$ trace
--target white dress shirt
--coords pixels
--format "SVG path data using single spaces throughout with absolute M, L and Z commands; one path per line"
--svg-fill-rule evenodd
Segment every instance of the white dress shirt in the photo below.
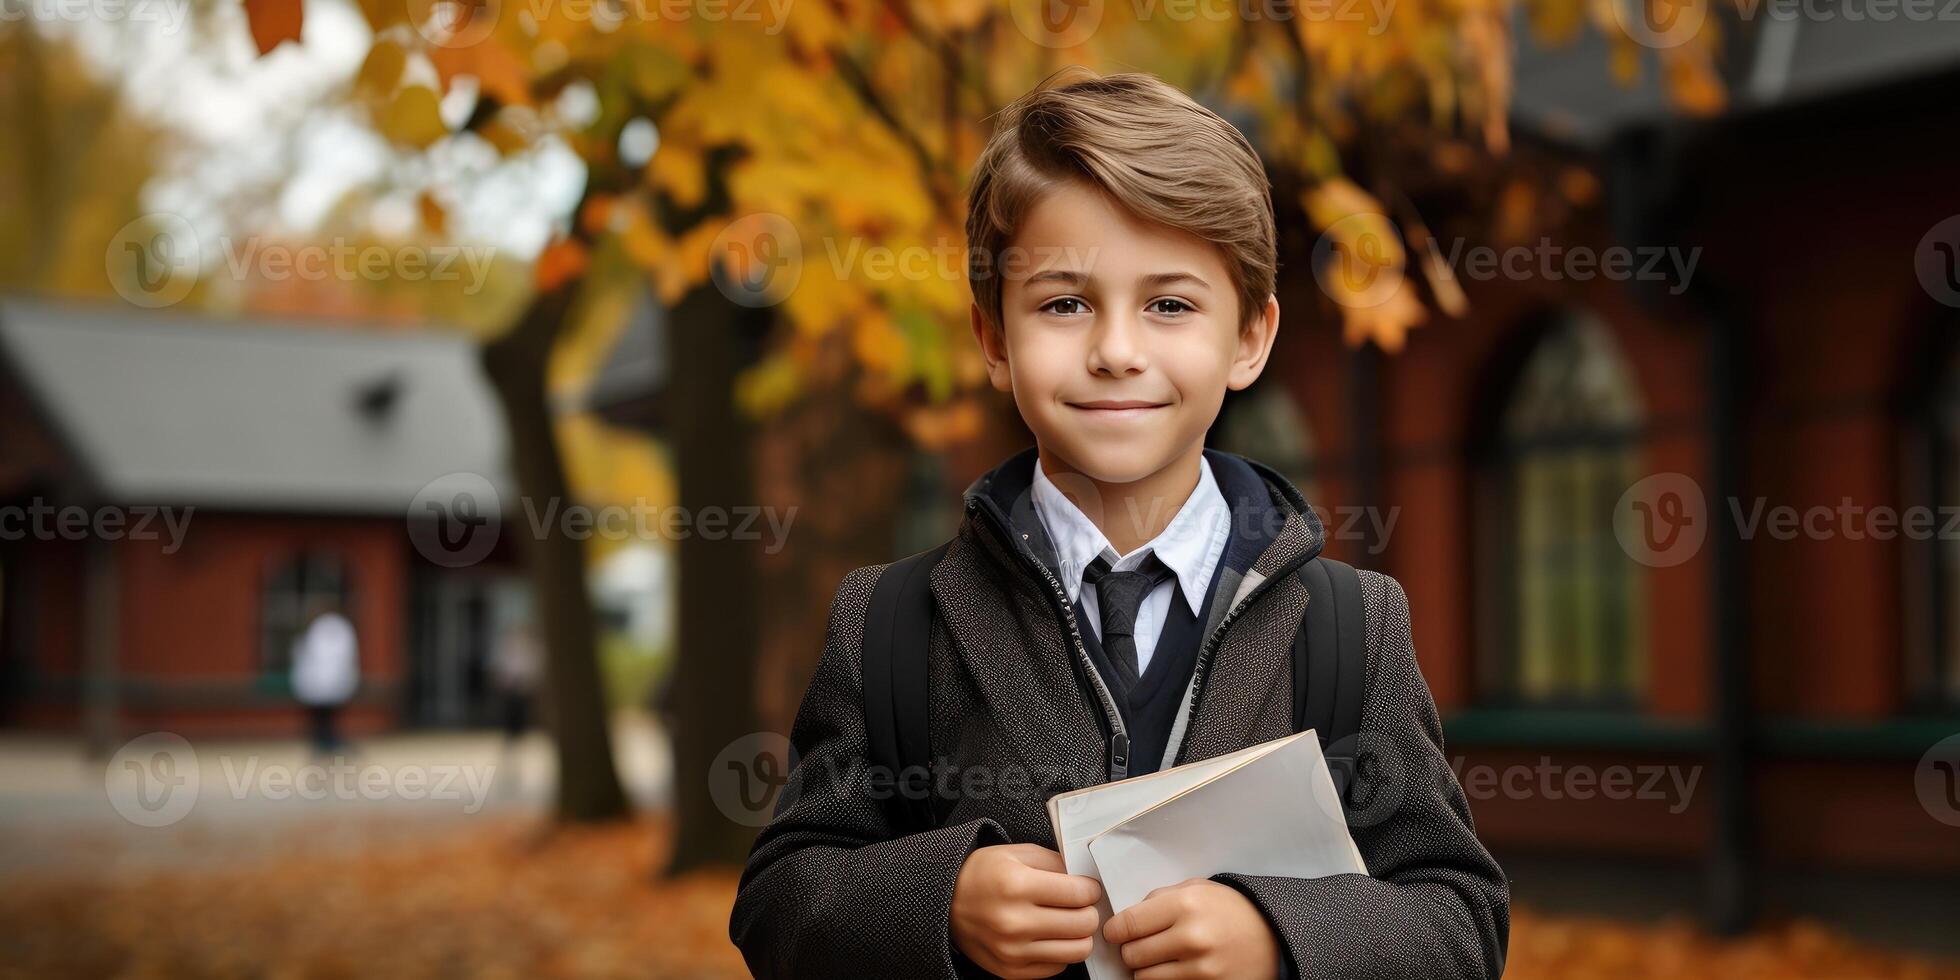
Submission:
M 1216 482 L 1208 462 L 1201 456 L 1197 486 L 1161 533 L 1128 554 L 1118 556 L 1100 529 L 1051 481 L 1037 461 L 1031 493 L 1036 512 L 1056 550 L 1060 575 L 1071 601 L 1080 599 L 1090 627 L 1100 641 L 1101 631 L 1097 589 L 1084 589 L 1084 572 L 1097 556 L 1107 554 L 1113 571 L 1134 570 L 1152 550 L 1174 574 L 1159 583 L 1141 600 L 1135 627 L 1139 677 L 1147 669 L 1170 607 L 1172 593 L 1181 591 L 1195 617 L 1203 610 L 1204 594 L 1223 555 L 1230 531 L 1231 511 Z
M 300 702 L 310 705 L 331 705 L 343 703 L 354 694 L 359 682 L 358 643 L 354 627 L 346 617 L 336 612 L 328 612 L 314 619 L 295 642 L 292 654 L 291 681 L 293 692 Z

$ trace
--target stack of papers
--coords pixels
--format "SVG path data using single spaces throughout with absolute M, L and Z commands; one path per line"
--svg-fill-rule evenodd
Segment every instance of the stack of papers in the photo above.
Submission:
M 1099 879 L 1105 892 L 1098 908 L 1101 923 L 1158 887 L 1226 872 L 1308 878 L 1344 873 L 1368 873 L 1351 836 L 1315 732 L 1309 730 L 1258 744 L 1223 756 L 1056 795 L 1046 803 L 1051 826 L 1068 872 Z M 1121 961 L 1119 948 L 1103 940 L 1099 925 L 1087 966 L 1093 980 L 1128 980 L 1131 974 Z

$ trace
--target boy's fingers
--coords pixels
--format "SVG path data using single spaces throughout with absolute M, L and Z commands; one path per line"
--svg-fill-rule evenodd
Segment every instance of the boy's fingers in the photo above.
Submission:
M 1095 879 L 1080 875 L 1072 875 L 1060 872 L 1036 871 L 1026 877 L 1026 896 L 1032 904 L 1073 909 L 1096 905 L 1102 894 L 1101 886 Z
M 1098 925 L 1098 911 L 1093 908 L 1065 908 L 1035 907 L 1027 912 L 1025 919 L 1017 919 L 1017 932 L 1023 940 L 1088 940 L 1092 938 Z
M 1065 873 L 1066 867 L 1062 857 L 1057 851 L 1035 844 L 1017 844 L 1012 846 L 1012 855 L 1023 864 L 1029 867 L 1048 872 Z
M 1018 947 L 1013 951 L 1018 959 L 1040 963 L 1067 964 L 1082 962 L 1087 959 L 1093 949 L 1091 939 L 1087 937 L 1069 939 L 1046 939 L 1034 941 Z
M 1131 940 L 1121 944 L 1119 955 L 1124 964 L 1133 971 L 1140 971 L 1148 967 L 1175 963 L 1182 960 L 1195 958 L 1197 952 L 1182 931 L 1177 929 L 1165 929 L 1154 934 Z
M 1147 898 L 1113 914 L 1104 928 L 1105 939 L 1112 943 L 1121 944 L 1146 936 L 1152 935 L 1170 927 L 1176 920 L 1179 908 L 1174 902 L 1161 898 Z

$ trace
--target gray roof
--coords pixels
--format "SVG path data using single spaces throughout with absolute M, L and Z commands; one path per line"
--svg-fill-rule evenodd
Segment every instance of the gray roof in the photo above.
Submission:
M 188 504 L 238 510 L 403 515 L 417 492 L 435 478 L 457 471 L 481 474 L 501 490 L 508 486 L 502 415 L 470 341 L 459 336 L 253 320 L 217 320 L 116 306 L 0 301 L 0 378 L 15 378 L 85 474 L 91 491 L 110 503 Z
M 1724 76 L 1731 88 L 1731 111 L 1747 112 L 1855 91 L 1960 67 L 1960 21 L 1935 17 L 1854 18 L 1844 14 L 1862 8 L 1907 9 L 1900 0 L 1827 0 L 1809 5 L 1838 13 L 1839 17 L 1801 18 L 1804 5 L 1787 0 L 1753 0 L 1747 19 L 1725 22 L 1721 29 L 1739 35 Z M 1597 147 L 1620 128 L 1680 115 L 1669 104 L 1658 82 L 1659 67 L 1654 52 L 1641 48 L 1642 75 L 1634 85 L 1622 86 L 1611 77 L 1609 49 L 1597 29 L 1587 27 L 1569 44 L 1540 46 L 1520 19 L 1514 26 L 1517 42 L 1512 118 L 1526 128 L 1579 147 Z M 1628 10 L 1639 0 L 1610 0 Z M 1935 0 L 1929 10 L 1938 12 L 1946 0 Z

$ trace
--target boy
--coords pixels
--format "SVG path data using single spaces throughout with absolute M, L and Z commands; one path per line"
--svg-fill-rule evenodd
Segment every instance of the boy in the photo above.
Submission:
M 1484 977 L 1500 975 L 1508 932 L 1508 884 L 1474 834 L 1466 802 L 1442 754 L 1438 717 L 1412 652 L 1406 595 L 1389 575 L 1360 571 L 1366 614 L 1365 691 L 1359 737 L 1387 769 L 1346 815 L 1370 874 L 1307 879 L 1225 873 L 1168 886 L 1099 922 L 1097 881 L 1064 872 L 1044 808 L 1053 794 L 1223 754 L 1292 732 L 1291 644 L 1309 599 L 1296 570 L 1322 548 L 1322 525 L 1293 485 L 1265 465 L 1202 446 L 1227 390 L 1248 387 L 1262 371 L 1278 329 L 1274 219 L 1259 157 L 1235 127 L 1148 74 L 1046 82 L 1005 111 L 975 170 L 968 222 L 973 327 L 995 387 L 1012 395 L 1037 444 L 972 483 L 958 535 L 928 574 L 936 612 L 928 649 L 932 828 L 901 825 L 889 796 L 869 790 L 861 667 L 867 603 L 884 565 L 849 572 L 834 597 L 824 650 L 793 727 L 794 770 L 742 874 L 730 934 L 759 977 L 1080 977 L 1098 931 L 1140 980 L 1180 977 Z

